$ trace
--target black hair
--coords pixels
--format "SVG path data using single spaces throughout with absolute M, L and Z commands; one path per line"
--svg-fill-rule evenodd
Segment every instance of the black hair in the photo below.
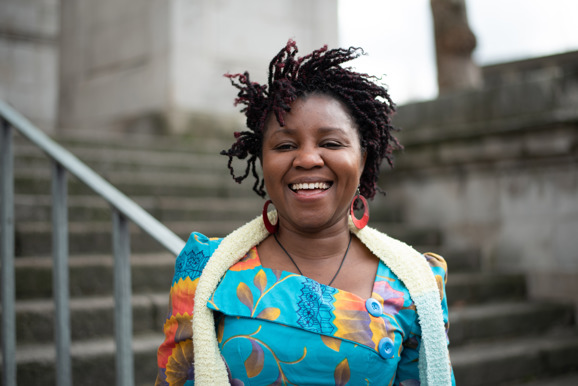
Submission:
M 236 142 L 227 150 L 220 153 L 229 157 L 228 168 L 235 181 L 240 183 L 251 174 L 256 178 L 252 189 L 261 197 L 265 197 L 264 182 L 257 172 L 256 163 L 261 154 L 263 138 L 266 122 L 270 115 L 274 113 L 280 125 L 284 127 L 284 115 L 296 99 L 313 94 L 326 94 L 340 101 L 347 107 L 357 126 L 360 136 L 361 145 L 367 156 L 359 187 L 360 193 L 368 199 L 372 199 L 377 191 L 383 192 L 377 185 L 381 160 L 386 159 L 389 165 L 393 167 L 393 151 L 403 148 L 391 132 L 398 130 L 391 125 L 391 117 L 395 111 L 395 107 L 385 87 L 377 83 L 378 78 L 365 74 L 356 72 L 341 65 L 358 57 L 364 53 L 361 48 L 335 49 L 330 50 L 325 46 L 303 57 L 297 57 L 297 44 L 290 39 L 287 44 L 271 61 L 269 67 L 268 84 L 264 85 L 251 81 L 248 72 L 241 74 L 226 74 L 233 86 L 240 89 L 234 103 L 244 105 L 241 111 L 246 115 L 246 124 L 249 130 L 235 133 Z M 235 176 L 232 164 L 234 157 L 248 161 L 243 175 Z

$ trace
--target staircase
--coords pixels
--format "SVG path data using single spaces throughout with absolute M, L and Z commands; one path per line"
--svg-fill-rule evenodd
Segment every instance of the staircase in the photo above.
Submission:
M 447 290 L 450 307 L 450 335 L 452 360 L 458 385 L 534 385 L 578 385 L 578 335 L 572 306 L 529 302 L 526 297 L 524 276 L 481 273 L 476 254 L 471 252 L 444 251 L 442 236 L 434 229 L 417 229 L 408 227 L 401 222 L 403 215 L 386 199 L 379 197 L 372 204 L 371 225 L 424 250 L 440 251 L 447 258 L 450 268 Z M 57 140 L 184 239 L 194 230 L 213 236 L 223 236 L 261 213 L 263 201 L 251 191 L 252 180 L 240 186 L 232 181 L 226 168 L 226 158 L 217 154 L 225 145 L 219 139 L 165 138 L 67 135 Z M 55 385 L 54 365 L 51 258 L 50 166 L 47 158 L 24 140 L 15 138 L 16 237 L 17 355 L 19 385 Z M 115 383 L 111 240 L 111 223 L 109 205 L 71 177 L 69 184 L 70 274 L 73 373 L 73 382 L 77 385 L 109 385 Z M 163 251 L 159 245 L 137 229 L 131 229 L 134 345 L 136 384 L 151 385 L 156 375 L 156 349 L 162 340 L 162 329 L 175 257 Z

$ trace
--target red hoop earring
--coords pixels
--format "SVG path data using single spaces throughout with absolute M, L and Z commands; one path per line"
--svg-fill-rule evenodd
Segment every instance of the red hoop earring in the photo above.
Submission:
M 353 223 L 357 229 L 362 229 L 368 224 L 369 218 L 369 210 L 367 202 L 364 196 L 357 194 L 352 201 L 350 209 L 350 213 Z M 360 199 L 362 202 L 364 207 L 364 211 L 363 215 L 361 219 L 356 219 L 354 211 L 354 205 L 357 199 Z
M 270 203 L 271 205 L 272 201 L 271 200 L 267 200 L 263 208 L 262 216 L 265 227 L 270 234 L 273 234 L 277 232 L 278 228 L 278 219 L 276 224 L 272 224 L 269 219 L 267 210 Z

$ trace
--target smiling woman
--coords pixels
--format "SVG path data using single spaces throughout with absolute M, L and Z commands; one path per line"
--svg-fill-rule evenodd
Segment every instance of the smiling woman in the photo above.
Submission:
M 400 385 L 449 385 L 454 383 L 446 342 L 448 314 L 444 290 L 446 262 L 436 254 L 421 254 L 410 247 L 367 226 L 368 210 L 365 197 L 372 198 L 378 190 L 377 179 L 382 159 L 392 163 L 392 151 L 400 147 L 393 135 L 389 119 L 395 108 L 386 90 L 371 78 L 340 65 L 361 55 L 362 50 L 354 48 L 329 50 L 325 47 L 299 59 L 295 42 L 290 41 L 271 61 L 268 85 L 251 82 L 247 73 L 228 76 L 239 92 L 236 102 L 243 104 L 249 130 L 235 134 L 236 142 L 223 154 L 229 156 L 229 168 L 236 181 L 241 182 L 251 174 L 255 177 L 254 192 L 269 198 L 264 207 L 263 214 L 223 239 L 212 239 L 194 232 L 177 260 L 170 296 L 170 308 L 164 329 L 166 337 L 158 352 L 158 385 L 284 384 L 335 385 L 374 383 Z M 248 160 L 244 175 L 236 177 L 230 164 L 234 157 Z M 353 209 L 357 202 L 364 203 L 365 215 L 361 220 L 355 219 Z M 261 163 L 263 176 L 257 174 L 256 161 Z M 266 211 L 271 203 L 276 211 Z

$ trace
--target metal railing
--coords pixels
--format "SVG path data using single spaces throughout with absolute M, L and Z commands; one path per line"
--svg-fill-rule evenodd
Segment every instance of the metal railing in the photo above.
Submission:
M 72 384 L 70 345 L 71 339 L 69 302 L 67 196 L 67 174 L 71 173 L 111 205 L 113 220 L 114 290 L 115 308 L 116 378 L 116 384 L 124 386 L 134 385 L 134 371 L 132 345 L 132 319 L 129 221 L 133 222 L 165 248 L 176 256 L 184 246 L 185 242 L 72 154 L 47 136 L 6 103 L 0 100 L 0 115 L 1 133 L 0 137 L 1 179 L 1 250 L 2 264 L 1 268 L 2 294 L 2 348 L 3 386 L 16 386 L 16 338 L 14 244 L 15 229 L 14 224 L 14 194 L 13 129 L 18 132 L 42 150 L 52 161 L 53 268 L 53 286 L 55 309 L 56 385 L 67 386 Z

